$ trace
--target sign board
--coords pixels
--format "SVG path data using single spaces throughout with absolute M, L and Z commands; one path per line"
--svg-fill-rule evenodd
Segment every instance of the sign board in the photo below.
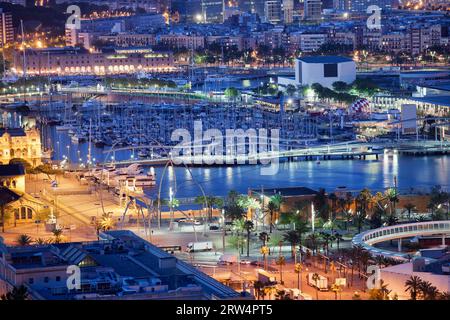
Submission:
M 414 104 L 402 104 L 401 109 L 401 122 L 402 134 L 416 134 L 417 126 L 417 106 Z
M 335 284 L 341 286 L 345 287 L 346 285 L 346 278 L 336 278 L 335 280 Z

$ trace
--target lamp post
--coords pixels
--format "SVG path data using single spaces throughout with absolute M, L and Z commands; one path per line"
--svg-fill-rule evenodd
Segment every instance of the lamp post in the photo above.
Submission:
M 313 234 L 315 233 L 315 215 L 314 204 L 312 201 L 311 206 L 311 226 Z
M 296 263 L 295 266 L 295 271 L 297 274 L 297 284 L 298 288 L 300 291 L 301 293 L 301 279 L 302 271 L 303 267 L 301 263 Z
M 169 187 L 169 199 L 170 217 L 170 221 L 169 230 L 173 230 L 173 205 L 172 207 L 173 201 L 173 191 L 172 187 Z
M 225 211 L 223 208 L 221 212 L 222 214 L 222 241 L 223 253 L 225 253 L 225 234 L 226 236 L 225 231 L 226 231 L 225 228 Z

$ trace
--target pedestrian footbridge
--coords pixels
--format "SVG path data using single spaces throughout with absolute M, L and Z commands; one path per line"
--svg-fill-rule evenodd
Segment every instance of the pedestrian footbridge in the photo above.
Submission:
M 450 234 L 450 220 L 446 220 L 442 221 L 436 221 L 412 223 L 383 227 L 363 232 L 355 236 L 352 240 L 353 246 L 360 245 L 367 250 L 374 256 L 383 256 L 401 260 L 405 260 L 408 259 L 408 254 L 400 252 L 401 250 L 401 238 L 409 238 L 419 236 L 440 235 L 443 239 L 443 244 L 445 244 L 445 236 Z M 398 240 L 398 252 L 390 251 L 385 249 L 373 247 L 374 244 L 392 240 Z

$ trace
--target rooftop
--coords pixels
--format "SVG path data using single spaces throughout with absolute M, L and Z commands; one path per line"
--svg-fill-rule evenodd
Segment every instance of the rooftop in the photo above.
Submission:
M 21 164 L 10 164 L 6 165 L 0 165 L 0 177 L 11 177 L 25 175 L 25 169 L 23 165 Z
M 409 99 L 425 103 L 433 104 L 443 106 L 450 107 L 450 96 L 428 96 L 426 97 L 413 97 L 409 98 Z
M 13 191 L 6 187 L 0 186 L 0 204 L 7 204 L 18 200 L 21 196 Z
M 20 128 L 5 128 L 1 127 L 0 130 L 0 136 L 1 136 L 7 132 L 10 136 L 16 137 L 21 136 L 26 136 L 24 129 Z
M 179 260 L 175 257 L 129 231 L 116 230 L 100 233 L 100 241 L 51 244 L 40 246 L 12 247 L 0 246 L 0 251 L 6 253 L 6 261 L 13 272 L 21 273 L 25 270 L 30 270 L 35 278 L 34 284 L 29 284 L 33 297 L 52 300 L 62 300 L 81 299 L 121 299 L 125 294 L 127 299 L 157 299 L 173 297 L 189 299 L 235 299 L 240 298 L 241 294 L 217 281 L 190 265 Z M 65 283 L 66 279 L 62 276 L 59 280 L 47 282 L 40 281 L 39 277 L 53 270 L 60 270 L 70 265 L 75 265 L 79 266 L 83 275 L 82 281 L 83 290 L 70 290 L 61 287 L 61 283 Z
M 264 189 L 264 195 L 267 196 L 271 196 L 277 194 L 279 194 L 284 197 L 295 196 L 312 196 L 317 194 L 318 192 L 312 189 L 305 187 L 288 187 L 284 188 Z M 253 189 L 252 193 L 262 194 L 260 189 Z
M 337 56 L 310 56 L 306 57 L 301 57 L 297 59 L 299 60 L 306 63 L 335 63 L 352 62 L 353 60 L 347 57 Z

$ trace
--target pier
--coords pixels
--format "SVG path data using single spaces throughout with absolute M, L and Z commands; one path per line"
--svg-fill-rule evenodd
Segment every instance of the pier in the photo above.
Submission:
M 234 165 L 259 164 L 265 160 L 269 161 L 277 158 L 281 160 L 288 161 L 349 160 L 357 159 L 360 160 L 365 160 L 369 158 L 374 158 L 378 160 L 380 155 L 387 153 L 411 155 L 427 155 L 450 154 L 450 142 L 422 141 L 403 142 L 394 143 L 342 143 L 331 145 L 314 146 L 283 151 L 272 151 L 251 155 L 230 155 L 216 156 L 194 155 L 189 157 L 181 156 L 176 158 L 178 163 L 182 163 L 196 165 L 203 165 L 210 163 L 213 165 Z M 165 165 L 171 160 L 175 160 L 168 157 L 154 159 L 148 158 L 123 160 L 103 163 L 108 165 L 125 166 L 135 163 L 144 165 L 159 166 Z

